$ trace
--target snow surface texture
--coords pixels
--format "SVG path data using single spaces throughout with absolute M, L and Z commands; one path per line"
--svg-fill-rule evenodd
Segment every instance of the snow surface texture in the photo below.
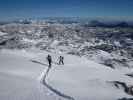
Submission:
M 47 23 L 47 20 L 33 20 L 23 21 L 13 22 L 1 25 L 0 26 L 0 49 L 22 49 L 37 48 L 41 50 L 45 50 L 53 52 L 62 52 L 74 55 L 80 56 L 84 56 L 90 60 L 94 61 L 97 63 L 105 65 L 114 69 L 116 69 L 124 67 L 128 67 L 133 68 L 133 30 L 132 28 L 124 27 L 126 28 L 120 27 L 109 27 L 92 27 L 88 25 L 86 25 L 88 21 L 87 21 L 83 24 L 81 20 L 78 21 L 78 23 L 62 23 L 67 22 L 66 20 L 58 19 L 53 20 L 49 19 Z M 69 21 L 73 19 L 69 18 Z M 93 23 L 98 21 L 92 21 Z M 60 21 L 62 20 L 63 22 L 61 22 Z
M 17 50 L 12 51 L 8 50 L 2 50 L 0 53 L 0 85 L 1 83 L 0 90 L 0 99 L 3 100 L 66 100 L 70 99 L 79 100 L 117 100 L 123 98 L 132 98 L 132 96 L 125 93 L 122 87 L 119 88 L 119 89 L 115 87 L 112 83 L 114 81 L 118 81 L 126 83 L 129 86 L 133 84 L 133 79 L 130 77 L 125 75 L 132 72 L 132 69 L 125 68 L 121 69 L 116 69 L 114 70 L 103 65 L 90 61 L 83 57 L 79 57 L 66 54 L 60 54 L 64 56 L 65 58 L 65 65 L 58 65 L 56 64 L 59 54 L 42 51 L 34 49 L 32 49 L 27 51 L 23 50 L 19 51 Z M 42 80 L 44 80 L 44 76 L 46 72 L 48 67 L 47 66 L 46 58 L 47 54 L 51 54 L 54 61 L 53 65 L 48 74 L 45 81 Z
M 35 56 L 33 54 L 29 54 L 24 51 L 12 51 L 14 52 L 9 51 L 5 50 L 7 51 L 2 51 L 0 54 L 0 85 L 1 83 L 0 90 L 0 100 L 65 100 L 60 97 L 56 95 L 48 89 L 42 84 L 40 82 L 39 77 L 42 72 L 47 68 L 47 66 L 43 66 L 36 64 L 33 63 L 28 60 L 33 57 Z

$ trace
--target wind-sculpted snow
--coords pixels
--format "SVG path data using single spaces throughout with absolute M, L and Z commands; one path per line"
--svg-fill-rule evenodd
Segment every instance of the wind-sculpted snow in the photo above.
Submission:
M 126 96 L 126 95 L 123 90 L 123 89 L 118 90 L 108 82 L 108 81 L 115 80 L 120 80 L 126 82 L 130 82 L 128 83 L 132 84 L 132 79 L 129 78 L 123 75 L 125 74 L 118 71 L 115 71 L 109 68 L 106 68 L 106 66 L 103 66 L 90 61 L 87 61 L 83 58 L 79 58 L 71 57 L 71 60 L 68 64 L 67 62 L 70 58 L 66 56 L 66 62 L 65 66 L 57 66 L 57 68 L 53 68 L 49 75 L 48 82 L 52 85 L 60 90 L 62 90 L 69 95 L 73 95 L 76 100 L 87 100 L 91 99 L 96 100 L 117 100 L 117 98 Z M 81 61 L 78 61 L 79 60 Z
M 53 53 L 42 51 L 36 49 L 32 49 L 30 50 L 25 51 L 11 50 L 5 50 L 1 51 L 0 55 L 0 83 L 2 84 L 0 87 L 0 99 L 5 100 L 60 100 L 58 99 L 64 100 L 68 99 L 81 100 L 117 100 L 121 98 L 132 98 L 132 96 L 127 93 L 122 89 L 124 88 L 118 88 L 112 83 L 110 82 L 122 82 L 126 84 L 127 86 L 131 86 L 133 83 L 133 79 L 125 74 L 132 73 L 132 70 L 127 68 L 117 69 L 112 69 L 105 66 L 101 64 L 96 63 L 85 58 L 66 54 Z M 56 62 L 52 64 L 52 69 L 50 69 L 46 77 L 46 80 L 44 80 L 44 76 L 47 71 L 48 66 L 47 65 L 46 58 L 47 54 L 53 55 L 52 56 L 54 62 Z M 65 58 L 65 65 L 58 65 L 56 64 L 58 60 L 57 59 L 59 55 L 63 55 Z M 42 78 L 44 83 L 42 85 Z M 117 84 L 120 86 L 122 85 Z

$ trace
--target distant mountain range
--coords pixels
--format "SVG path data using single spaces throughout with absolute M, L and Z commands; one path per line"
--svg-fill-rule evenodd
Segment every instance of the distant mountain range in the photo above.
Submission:
M 109 28 L 118 27 L 129 27 L 133 28 L 133 21 L 122 21 L 118 20 L 120 21 L 116 20 L 103 20 L 97 19 L 95 20 L 87 18 L 73 17 L 45 17 L 47 18 L 33 19 L 24 19 L 12 21 L 1 21 L 0 24 L 1 25 L 12 23 L 28 24 L 33 23 L 31 22 L 36 20 L 37 22 L 38 20 L 41 21 L 41 20 L 49 23 L 56 23 L 67 24 L 78 23 L 84 25 L 88 27 L 109 27 L 107 28 L 111 27 Z
M 115 27 L 132 27 L 133 29 L 133 23 L 131 22 L 122 21 L 116 22 L 102 22 L 97 20 L 93 20 L 91 21 L 84 25 L 87 25 L 85 26 L 96 27 L 112 27 L 110 28 Z

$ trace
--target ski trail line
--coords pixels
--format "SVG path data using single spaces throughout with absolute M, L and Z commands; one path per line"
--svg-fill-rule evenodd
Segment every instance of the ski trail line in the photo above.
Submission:
M 42 72 L 45 74 L 43 74 L 44 76 L 42 78 L 42 84 L 47 87 L 47 88 L 53 92 L 57 95 L 69 100 L 76 100 L 74 98 L 63 93 L 54 88 L 47 83 L 49 82 L 46 82 L 46 79 L 50 70 L 50 68 L 48 68 L 46 72 Z
M 39 80 L 43 81 L 41 83 L 45 86 L 50 90 L 56 94 L 57 95 L 69 100 L 76 100 L 74 98 L 63 93 L 54 88 L 47 83 L 49 82 L 46 82 L 46 79 L 51 68 L 49 68 L 45 71 L 47 72 L 43 71 L 39 78 Z M 35 60 L 29 60 L 34 63 L 43 65 L 44 66 L 48 66 L 48 65 Z

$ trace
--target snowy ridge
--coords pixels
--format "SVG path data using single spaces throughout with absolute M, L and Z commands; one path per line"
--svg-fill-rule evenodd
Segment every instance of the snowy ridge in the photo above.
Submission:
M 47 81 L 45 81 L 45 87 L 41 86 L 41 90 L 37 90 L 39 94 L 41 96 L 37 99 L 40 100 L 47 98 L 43 95 L 49 93 L 47 92 L 52 90 L 52 97 L 50 94 L 50 98 L 60 98 L 64 100 L 65 98 L 73 99 L 70 97 L 66 95 L 68 95 L 72 96 L 76 100 L 86 100 L 90 99 L 97 100 L 104 100 L 102 99 L 111 100 L 117 100 L 120 98 L 129 98 L 133 97 L 129 95 L 125 92 L 124 92 L 123 88 L 118 88 L 114 85 L 113 81 L 117 81 L 126 83 L 128 86 L 132 86 L 133 82 L 133 79 L 125 75 L 126 74 L 131 72 L 133 70 L 126 68 L 114 70 L 105 66 L 98 64 L 92 61 L 88 61 L 87 59 L 83 57 L 79 57 L 65 54 L 61 54 L 65 56 L 65 65 L 61 66 L 54 64 L 47 77 Z M 17 81 L 18 87 L 14 88 L 15 90 L 16 91 L 24 91 L 19 88 L 19 84 L 21 87 L 28 86 L 32 84 L 32 89 L 37 86 L 37 87 L 41 85 L 40 81 L 44 75 L 44 72 L 48 71 L 47 70 L 47 65 L 45 59 L 45 58 L 47 54 L 51 54 L 54 59 L 55 63 L 56 62 L 57 54 L 42 51 L 34 49 L 23 52 L 24 51 L 14 51 L 6 50 L 1 52 L 1 58 L 0 56 L 1 61 L 0 82 L 6 84 L 1 87 L 0 88 L 4 90 L 7 88 L 4 86 L 8 86 L 8 82 L 6 80 L 10 80 L 4 75 L 10 75 L 10 79 L 15 78 L 14 82 L 19 80 L 23 80 L 24 81 L 20 83 L 18 82 Z M 7 97 L 11 97 L 12 99 L 12 93 L 10 93 L 6 95 L 0 94 L 0 98 L 3 98 L 3 100 L 8 100 Z M 17 92 L 19 100 L 27 100 L 27 96 L 31 98 L 31 94 L 23 94 L 23 92 L 21 92 L 24 96 L 26 98 L 19 98 L 19 92 Z M 30 59 L 34 59 L 40 62 L 40 63 L 34 62 Z M 47 100 L 56 100 L 54 99 L 49 99 L 49 94 Z M 11 83 L 13 82 L 9 82 L 13 87 L 15 85 Z M 8 64 L 3 61 L 5 58 L 7 63 L 8 62 Z M 34 100 L 36 97 L 35 98 L 33 95 L 32 100 Z M 12 67 L 8 65 L 9 63 L 13 66 Z M 12 87 L 9 91 L 13 91 Z M 44 88 L 44 92 L 39 92 L 43 90 Z M 28 91 L 32 93 L 34 92 L 32 91 Z M 26 84 L 24 85 L 20 85 L 22 84 Z M 24 56 L 21 55 L 23 54 Z

